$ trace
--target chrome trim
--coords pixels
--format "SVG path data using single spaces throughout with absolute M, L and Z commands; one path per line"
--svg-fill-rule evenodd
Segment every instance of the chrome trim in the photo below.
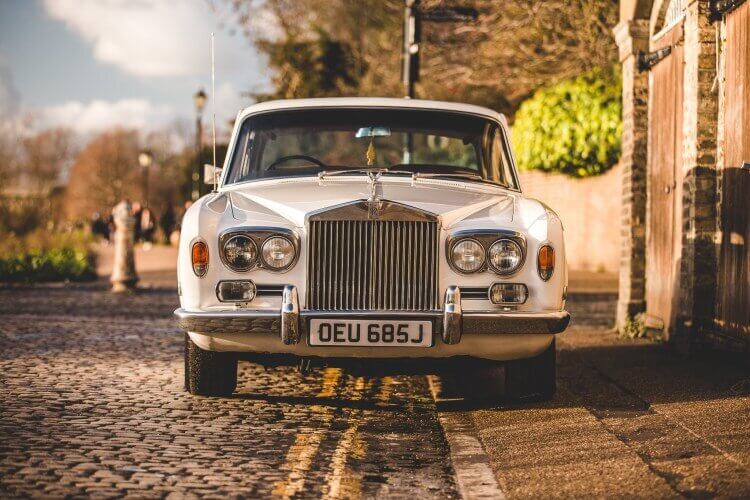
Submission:
M 225 333 L 242 334 L 280 332 L 280 311 L 276 309 L 249 309 L 214 311 L 187 311 L 181 308 L 174 311 L 174 313 L 179 327 L 187 331 L 205 334 L 221 334 Z
M 307 214 L 306 221 L 340 221 L 344 220 L 353 221 L 414 221 L 435 222 L 439 219 L 437 215 L 408 205 L 388 200 L 367 200 L 363 199 L 320 209 Z
M 280 339 L 281 325 L 281 313 L 279 309 L 241 309 L 222 311 L 188 311 L 178 308 L 174 313 L 179 327 L 187 331 L 208 335 L 215 334 L 258 334 L 271 335 Z M 461 314 L 461 335 L 549 334 L 557 334 L 563 332 L 569 324 L 570 316 L 567 311 L 535 313 L 484 311 L 472 311 Z M 445 311 L 319 311 L 301 310 L 300 319 L 323 318 L 368 318 L 377 319 L 399 318 L 434 321 L 436 332 L 444 327 Z M 300 321 L 300 326 L 305 327 L 306 321 Z
M 299 343 L 301 337 L 300 328 L 300 314 L 298 294 L 296 286 L 290 285 L 285 285 L 283 292 L 281 310 L 281 317 L 280 334 L 282 342 L 286 345 L 290 345 Z
M 557 334 L 563 332 L 567 327 L 570 321 L 570 314 L 566 311 L 538 313 L 508 312 L 499 312 L 493 311 L 475 312 L 464 312 L 463 319 L 463 327 L 464 331 L 479 335 L 488 334 Z
M 526 261 L 527 247 L 526 237 L 523 233 L 516 231 L 504 229 L 465 229 L 456 231 L 450 233 L 446 239 L 445 245 L 446 257 L 450 268 L 455 272 L 463 275 L 489 271 L 504 277 L 512 277 L 522 269 Z M 463 272 L 454 266 L 451 256 L 454 243 L 463 238 L 470 238 L 479 242 L 484 249 L 485 255 L 485 261 L 483 266 L 477 271 L 470 273 Z M 522 260 L 516 269 L 508 273 L 500 273 L 494 270 L 489 264 L 489 249 L 492 244 L 500 239 L 509 239 L 515 242 L 520 246 L 522 253 Z
M 250 271 L 254 269 L 264 269 L 272 272 L 283 273 L 293 268 L 300 256 L 300 237 L 296 232 L 290 229 L 281 227 L 259 226 L 249 226 L 245 227 L 236 227 L 225 230 L 219 234 L 218 244 L 220 259 L 225 266 L 230 270 L 234 272 L 241 273 Z M 240 234 L 247 236 L 256 244 L 257 254 L 254 264 L 246 269 L 238 270 L 229 265 L 224 254 L 224 244 L 232 237 Z M 295 252 L 294 258 L 288 266 L 282 269 L 276 269 L 266 265 L 263 261 L 261 254 L 262 250 L 262 245 L 269 238 L 275 236 L 286 237 L 293 245 Z
M 430 310 L 438 308 L 438 249 L 439 229 L 437 221 L 428 221 L 418 215 L 415 220 L 373 220 L 365 219 L 341 220 L 341 208 L 334 210 L 336 217 L 319 219 L 320 214 L 308 220 L 307 289 L 307 307 L 312 310 L 381 310 L 392 311 L 415 310 Z M 349 210 L 355 204 L 347 204 L 343 210 Z M 402 216 L 406 214 L 399 206 L 398 214 Z
M 456 286 L 449 286 L 446 291 L 445 298 L 443 320 L 443 328 L 442 337 L 444 344 L 453 345 L 460 343 L 462 332 L 462 318 L 461 293 L 460 288 Z

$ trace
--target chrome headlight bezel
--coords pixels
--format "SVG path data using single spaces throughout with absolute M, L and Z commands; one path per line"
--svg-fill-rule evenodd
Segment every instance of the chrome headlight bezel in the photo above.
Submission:
M 450 233 L 445 242 L 445 249 L 446 259 L 450 267 L 454 272 L 464 275 L 475 274 L 488 271 L 504 277 L 509 277 L 518 273 L 524 266 L 527 254 L 527 249 L 526 238 L 523 233 L 517 231 L 502 229 L 465 229 Z M 479 243 L 484 249 L 484 264 L 479 270 L 472 272 L 465 272 L 455 266 L 452 257 L 452 251 L 454 246 L 461 241 L 467 239 L 472 239 Z M 490 256 L 489 251 L 492 245 L 500 240 L 509 240 L 516 244 L 521 250 L 521 258 L 520 262 L 515 269 L 507 272 L 497 271 L 490 263 Z
M 230 270 L 237 273 L 243 273 L 260 269 L 267 270 L 271 272 L 283 273 L 293 268 L 298 260 L 300 253 L 300 240 L 298 235 L 293 231 L 286 228 L 264 227 L 240 227 L 228 229 L 219 235 L 219 252 L 222 263 Z M 238 269 L 230 265 L 226 257 L 224 249 L 227 242 L 239 235 L 252 239 L 256 249 L 256 257 L 254 263 L 249 267 L 242 269 Z M 293 247 L 294 255 L 289 265 L 283 268 L 275 268 L 265 263 L 262 257 L 262 247 L 270 238 L 279 237 L 286 239 Z

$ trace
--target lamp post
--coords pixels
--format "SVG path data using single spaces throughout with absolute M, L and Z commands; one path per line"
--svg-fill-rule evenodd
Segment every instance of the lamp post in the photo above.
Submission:
M 143 191 L 143 201 L 144 207 L 149 207 L 149 171 L 151 166 L 153 162 L 153 156 L 151 152 L 147 150 L 145 150 L 138 154 L 138 161 L 141 168 L 142 169 L 143 181 L 142 187 Z
M 200 195 L 200 181 L 202 166 L 202 146 L 203 142 L 202 137 L 203 132 L 202 121 L 202 114 L 208 97 L 203 89 L 199 89 L 199 91 L 193 96 L 196 112 L 196 168 L 192 175 L 192 186 L 191 199 L 194 201 L 198 199 Z

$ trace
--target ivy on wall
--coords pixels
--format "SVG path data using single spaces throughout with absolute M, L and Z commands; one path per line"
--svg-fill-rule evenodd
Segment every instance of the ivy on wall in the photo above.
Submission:
M 518 164 L 521 170 L 537 169 L 548 172 L 557 172 L 576 177 L 585 177 L 602 174 L 616 163 L 620 157 L 622 124 L 621 79 L 617 71 L 608 72 L 595 70 L 538 90 L 530 98 L 523 102 L 515 116 L 512 137 Z

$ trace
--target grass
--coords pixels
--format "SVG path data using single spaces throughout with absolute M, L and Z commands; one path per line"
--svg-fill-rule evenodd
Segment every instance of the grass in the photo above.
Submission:
M 20 237 L 12 233 L 0 235 L 0 282 L 13 283 L 26 283 L 91 280 L 96 278 L 95 265 L 95 255 L 91 247 L 93 240 L 91 236 L 81 231 L 62 233 L 38 229 Z

